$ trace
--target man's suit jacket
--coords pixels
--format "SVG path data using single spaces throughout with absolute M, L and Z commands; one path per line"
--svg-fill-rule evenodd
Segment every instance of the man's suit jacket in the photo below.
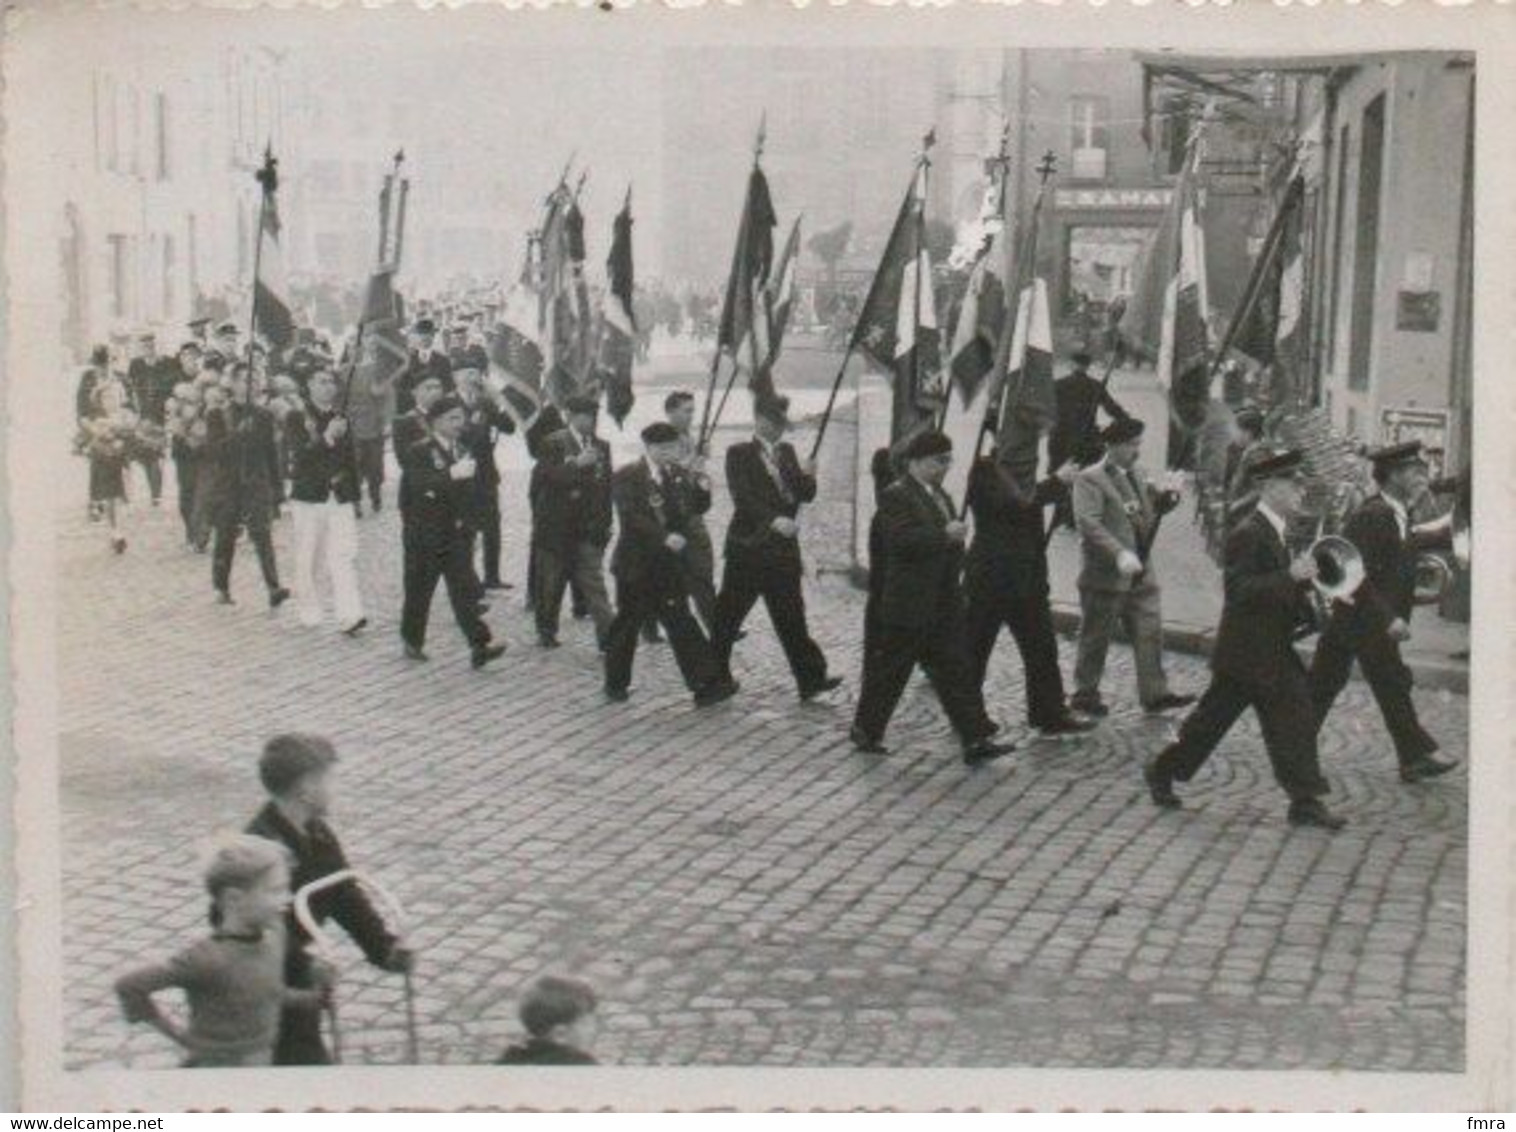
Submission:
M 1216 674 L 1257 687 L 1273 687 L 1285 679 L 1295 679 L 1305 672 L 1303 665 L 1292 644 L 1300 628 L 1312 625 L 1314 615 L 1308 596 L 1308 583 L 1298 582 L 1289 575 L 1290 553 L 1267 519 L 1257 510 L 1231 530 L 1226 541 L 1224 556 L 1224 606 L 1210 665 Z
M 592 467 L 580 467 L 573 462 L 581 450 L 581 443 L 570 429 L 564 428 L 543 442 L 542 455 L 533 473 L 533 537 L 538 546 L 565 552 L 580 541 L 603 547 L 610 541 L 612 522 L 611 475 L 612 469 L 610 445 L 598 437 L 591 438 L 598 459 Z
M 515 424 L 511 417 L 487 398 L 479 397 L 471 404 L 466 404 L 467 423 L 461 440 L 474 456 L 477 465 L 476 482 L 481 491 L 491 491 L 498 487 L 501 478 L 495 459 L 495 444 L 499 435 L 515 433 Z
M 1056 421 L 1050 438 L 1050 463 L 1055 469 L 1072 457 L 1084 465 L 1097 458 L 1101 448 L 1097 419 L 1099 410 L 1103 409 L 1112 420 L 1126 419 L 1129 415 L 1110 393 L 1103 383 L 1081 370 L 1069 374 L 1055 382 Z
M 668 535 L 675 532 L 688 538 L 696 517 L 710 507 L 710 494 L 682 470 L 670 467 L 665 480 L 655 479 L 645 459 L 618 469 L 613 478 L 612 493 L 619 525 L 619 536 L 612 557 L 612 572 L 623 582 L 635 585 L 655 581 L 661 585 L 682 584 L 683 573 L 679 568 L 679 557 L 664 544 Z
M 1381 495 L 1366 500 L 1348 519 L 1342 534 L 1362 553 L 1366 577 L 1350 603 L 1335 602 L 1324 635 L 1340 641 L 1354 641 L 1385 631 L 1394 619 L 1410 620 L 1414 606 L 1416 560 L 1421 551 L 1449 544 L 1446 535 L 1421 536 L 1411 530 L 1402 538 L 1393 508 Z M 1408 518 L 1408 527 L 1415 521 Z
M 1105 592 L 1122 592 L 1132 589 L 1139 579 L 1124 577 L 1117 568 L 1118 556 L 1124 549 L 1145 558 L 1145 550 L 1141 540 L 1151 540 L 1157 515 L 1172 506 L 1147 482 L 1139 468 L 1130 470 L 1136 485 L 1118 483 L 1117 478 L 1126 474 L 1108 459 L 1079 472 L 1073 484 L 1073 509 L 1082 544 L 1082 567 L 1078 582 L 1079 588 Z M 1142 585 L 1157 585 L 1149 572 L 1139 577 Z
M 871 531 L 871 548 L 877 540 L 877 558 L 883 567 L 875 611 L 879 624 L 918 629 L 933 625 L 951 632 L 961 617 L 963 599 L 959 580 L 964 558 L 963 546 L 948 537 L 945 530 L 953 504 L 940 489 L 934 494 L 908 473 L 884 489 Z
M 801 557 L 798 538 L 786 538 L 773 531 L 770 526 L 777 517 L 796 518 L 802 505 L 813 500 L 818 489 L 815 478 L 802 472 L 795 451 L 789 443 L 781 442 L 775 446 L 775 458 L 782 489 L 765 461 L 757 438 L 732 445 L 726 452 L 725 464 L 727 484 L 733 498 L 734 508 L 725 543 L 728 562 L 750 567 L 778 566 L 800 570 Z
M 1022 484 L 1003 463 L 991 457 L 977 460 L 971 470 L 968 485 L 968 503 L 974 519 L 974 537 L 967 553 L 966 570 L 970 586 L 1009 576 L 1016 584 L 1046 585 L 1047 562 L 1044 541 L 1044 508 L 1059 500 L 1067 491 L 1057 477 L 1049 476 L 1029 486 Z
M 298 502 L 319 503 L 331 500 L 349 505 L 359 499 L 352 432 L 348 431 L 334 444 L 327 444 L 326 433 L 329 424 L 337 415 L 334 410 L 323 411 L 308 403 L 302 410 L 291 413 L 284 424 L 285 445 L 291 472 L 291 499 Z
M 450 469 L 454 463 L 469 454 L 460 443 L 456 457 L 436 436 L 429 436 L 417 444 L 408 458 L 403 475 L 407 485 L 407 503 L 403 518 L 406 537 L 431 547 L 444 547 L 454 538 L 469 533 L 474 512 L 473 500 L 474 480 L 453 480 Z
M 414 406 L 413 389 L 421 380 L 433 376 L 440 381 L 444 392 L 453 392 L 452 364 L 445 353 L 434 349 L 428 358 L 423 360 L 419 352 L 414 350 L 409 352 L 407 367 L 398 379 L 397 393 L 401 410 L 408 411 Z
M 205 414 L 206 436 L 201 451 L 201 476 L 205 477 L 204 490 L 212 516 L 230 517 L 231 509 L 271 511 L 283 477 L 275 439 L 277 426 L 271 413 L 260 406 L 234 404 Z

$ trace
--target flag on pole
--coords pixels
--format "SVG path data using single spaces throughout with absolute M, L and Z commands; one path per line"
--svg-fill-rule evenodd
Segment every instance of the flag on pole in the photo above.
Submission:
M 763 290 L 761 316 L 754 321 L 762 363 L 758 373 L 750 375 L 749 387 L 754 393 L 771 395 L 775 392 L 772 371 L 778 358 L 795 299 L 801 219 L 797 217 L 792 226 L 777 266 Z
M 541 265 L 539 261 L 539 234 L 534 232 L 528 236 L 527 252 L 519 280 L 504 294 L 499 317 L 487 334 L 486 350 L 490 363 L 490 381 L 500 390 L 505 409 L 519 430 L 523 430 L 535 421 L 542 406 L 545 357 L 538 328 L 542 306 L 538 292 Z
M 1051 428 L 1056 418 L 1050 309 L 1046 281 L 1034 276 L 1019 295 L 1001 416 L 997 433 L 997 444 L 1003 451 L 1019 449 L 1035 455 L 1040 437 Z
M 973 267 L 952 337 L 949 368 L 951 388 L 959 401 L 965 404 L 987 400 L 979 395 L 986 390 L 984 383 L 993 369 L 997 348 L 1007 318 L 1006 257 L 1003 249 L 1006 238 L 1003 230 L 997 230 Z
M 764 359 L 769 347 L 764 289 L 768 283 L 773 259 L 773 229 L 777 222 L 766 177 L 756 162 L 751 172 L 718 330 L 718 348 L 729 353 L 739 366 L 748 365 L 750 385 L 754 380 L 751 358 Z
M 575 196 L 562 182 L 548 199 L 548 214 L 542 229 L 542 285 L 539 297 L 539 338 L 543 347 L 549 393 L 560 403 L 579 392 L 589 364 L 589 344 L 592 327 L 584 265 L 585 256 L 584 221 Z
M 636 342 L 636 324 L 633 308 L 634 274 L 632 246 L 632 222 L 629 189 L 626 201 L 614 221 L 612 245 L 607 262 L 609 289 L 603 308 L 603 324 L 598 363 L 606 388 L 606 409 L 620 427 L 634 404 L 632 376 Z
M 1192 142 L 1190 159 L 1174 190 L 1173 198 L 1139 270 L 1138 283 L 1123 319 L 1122 333 L 1144 356 L 1157 358 L 1156 377 L 1168 393 L 1170 425 L 1167 463 L 1170 468 L 1193 468 L 1196 433 L 1204 421 L 1209 392 L 1209 339 L 1204 237 L 1195 178 L 1199 142 Z
M 933 380 L 942 368 L 929 256 L 923 237 L 928 162 L 923 158 L 919 161 L 856 324 L 851 346 L 861 350 L 890 376 L 894 392 L 891 436 L 894 443 L 918 430 L 924 422 L 935 417 L 940 399 Z
M 1292 178 L 1279 205 L 1244 296 L 1240 322 L 1231 332 L 1229 343 L 1263 367 L 1273 367 L 1272 401 L 1277 404 L 1290 402 L 1300 370 L 1302 346 L 1301 319 L 1303 307 L 1304 274 L 1302 230 L 1304 194 L 1304 180 L 1298 174 Z
M 277 162 L 270 149 L 266 149 L 264 164 L 255 176 L 262 188 L 258 244 L 255 254 L 255 269 L 252 331 L 254 336 L 261 335 L 273 350 L 284 350 L 294 341 L 294 321 L 285 277 L 280 241 L 281 225 L 278 211 L 277 194 L 278 183 Z

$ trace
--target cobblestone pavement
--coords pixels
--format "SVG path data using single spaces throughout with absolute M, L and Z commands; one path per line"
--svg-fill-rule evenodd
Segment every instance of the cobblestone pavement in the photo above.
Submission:
M 372 631 L 356 642 L 267 610 L 250 553 L 238 555 L 232 609 L 212 605 L 207 560 L 182 549 L 169 510 L 138 515 L 126 557 L 109 556 L 102 532 L 71 513 L 61 523 L 62 798 L 68 1065 L 159 1067 L 175 1061 L 160 1036 L 121 1022 L 109 987 L 125 967 L 163 955 L 203 930 L 204 901 L 194 873 L 205 836 L 241 824 L 260 803 L 253 766 L 261 740 L 276 730 L 307 727 L 333 736 L 343 756 L 335 823 L 356 863 L 375 872 L 405 906 L 421 959 L 416 981 L 423 1061 L 487 1062 L 519 1032 L 514 1010 L 523 984 L 549 969 L 588 977 L 603 999 L 594 1050 L 608 1064 L 1333 1068 L 1460 1071 L 1464 1061 L 1467 800 L 1465 775 L 1404 788 L 1367 689 L 1351 684 L 1323 734 L 1323 761 L 1350 828 L 1338 835 L 1289 829 L 1251 718 L 1186 791 L 1186 813 L 1161 813 L 1146 802 L 1138 765 L 1173 729 L 1134 708 L 1130 654 L 1116 649 L 1106 687 L 1118 710 L 1081 743 L 1036 743 L 978 771 L 965 769 L 929 689 L 913 684 L 891 729 L 892 757 L 859 757 L 844 742 L 859 665 L 861 596 L 835 574 L 808 582 L 815 634 L 851 687 L 831 703 L 800 706 L 761 610 L 736 658 L 741 697 L 714 710 L 693 710 L 665 647 L 642 647 L 630 705 L 606 705 L 588 627 L 571 624 L 559 651 L 536 650 L 516 591 L 498 598 L 488 618 L 512 649 L 499 665 L 475 674 L 439 595 L 426 667 L 400 658 L 397 523 L 390 509 L 359 524 Z M 402 983 L 362 964 L 347 944 L 340 1004 L 348 1060 L 383 1063 L 403 1057 Z M 805 538 L 812 568 L 845 559 L 844 459 L 833 459 Z M 1467 701 L 1438 692 L 1418 696 L 1428 726 L 1460 760 L 1468 753 Z M 1018 731 L 1024 714 L 1019 663 L 1006 639 L 990 676 L 991 710 Z M 509 578 L 523 574 L 523 480 L 514 460 L 505 481 Z M 1169 675 L 1181 690 L 1203 685 L 1201 661 L 1173 656 Z M 291 531 L 285 520 L 277 531 L 284 563 Z

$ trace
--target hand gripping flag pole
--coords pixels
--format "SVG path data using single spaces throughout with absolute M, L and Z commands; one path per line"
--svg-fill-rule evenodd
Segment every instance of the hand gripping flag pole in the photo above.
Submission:
M 335 946 L 315 918 L 310 907 L 311 898 L 319 893 L 346 883 L 359 883 L 383 906 L 385 922 L 400 930 L 397 939 L 403 939 L 404 911 L 397 900 L 375 880 L 353 869 L 344 869 L 320 878 L 304 886 L 294 894 L 293 905 L 295 918 L 311 940 L 311 948 L 324 961 L 333 962 L 336 952 Z M 408 967 L 403 974 L 407 1034 L 406 1049 L 406 1064 L 420 1064 L 412 975 Z M 326 1008 L 332 1033 L 333 1056 L 336 1064 L 342 1063 L 342 1043 L 335 998 L 329 997 Z

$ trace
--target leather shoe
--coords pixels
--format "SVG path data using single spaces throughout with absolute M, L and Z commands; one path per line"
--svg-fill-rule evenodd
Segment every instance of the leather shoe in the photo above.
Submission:
M 1015 750 L 1015 743 L 997 742 L 987 738 L 976 741 L 966 747 L 963 753 L 963 761 L 968 766 L 975 767 L 996 759 Z
M 505 654 L 506 646 L 502 643 L 495 643 L 475 647 L 472 651 L 471 658 L 471 667 L 476 670 L 481 669 L 490 662 Z
M 234 600 L 226 590 L 216 590 L 216 600 L 218 604 L 225 605 L 234 605 Z
M 340 632 L 349 637 L 357 637 L 368 624 L 367 618 L 360 616 L 357 620 L 346 626 Z
M 270 591 L 269 596 L 269 604 L 271 609 L 277 609 L 289 599 L 291 595 L 291 591 L 285 587 L 278 587 Z
M 1448 761 L 1437 759 L 1434 755 L 1428 754 L 1412 760 L 1400 766 L 1399 775 L 1402 782 L 1411 783 L 1440 776 L 1454 770 L 1458 765 L 1456 761 Z
M 1143 707 L 1147 714 L 1158 714 L 1176 709 L 1190 706 L 1196 702 L 1197 696 L 1190 694 L 1166 693 Z
M 1082 697 L 1077 695 L 1071 698 L 1068 705 L 1071 710 L 1087 716 L 1102 718 L 1109 714 L 1109 708 L 1097 697 Z
M 1171 777 L 1163 771 L 1159 764 L 1159 756 L 1154 756 L 1143 765 L 1143 777 L 1154 805 L 1163 809 L 1182 809 L 1182 802 L 1173 790 Z
M 483 588 L 487 590 L 509 590 L 514 588 L 514 586 L 499 579 L 490 579 L 483 582 Z
M 1347 823 L 1345 819 L 1335 814 L 1319 801 L 1313 799 L 1302 801 L 1291 802 L 1287 815 L 1289 824 L 1298 827 L 1311 827 L 1334 831 L 1344 828 Z
M 857 726 L 853 726 L 850 730 L 849 737 L 855 749 L 860 753 L 879 755 L 885 755 L 889 753 L 888 748 L 884 746 L 881 740 L 870 736 Z
M 715 681 L 707 685 L 695 694 L 694 700 L 697 707 L 703 708 L 718 704 L 733 697 L 739 691 L 739 685 L 735 680 L 725 679 Z
M 617 688 L 606 686 L 604 690 L 608 700 L 618 703 L 626 703 L 630 698 L 630 690 L 626 688 Z
M 1068 714 L 1066 714 L 1038 728 L 1039 735 L 1050 737 L 1085 733 L 1095 729 L 1097 724 L 1090 720 L 1082 720 Z
M 809 701 L 818 696 L 834 690 L 843 685 L 843 677 L 830 675 L 825 677 L 817 683 L 800 692 L 800 700 Z
M 538 638 L 538 644 L 540 648 L 547 649 L 552 649 L 560 647 L 560 642 L 556 636 L 540 635 Z
M 429 656 L 420 647 L 409 644 L 404 645 L 404 658 L 414 661 L 424 662 L 429 660 Z

